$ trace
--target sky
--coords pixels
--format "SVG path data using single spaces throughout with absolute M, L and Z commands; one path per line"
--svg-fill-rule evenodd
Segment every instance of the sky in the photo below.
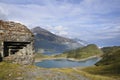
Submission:
M 94 43 L 101 47 L 106 46 L 120 46 L 120 0 L 0 0 L 0 19 L 4 20 L 8 20 L 12 21 L 19 22 L 27 26 L 31 29 L 37 26 L 39 26 L 52 32 L 53 33 L 66 37 L 73 38 L 79 38 L 79 39 L 87 41 L 89 43 Z

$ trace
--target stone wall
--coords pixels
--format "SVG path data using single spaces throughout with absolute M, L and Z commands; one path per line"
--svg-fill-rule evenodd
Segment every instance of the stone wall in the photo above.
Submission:
M 4 21 L 0 20 L 0 59 L 4 59 L 2 60 L 15 63 L 24 64 L 32 64 L 34 61 L 34 46 L 33 48 L 34 38 L 33 34 L 26 26 L 19 23 L 12 22 L 8 21 Z M 7 41 L 9 44 L 9 45 L 7 45 Z M 28 43 L 26 44 L 21 44 L 23 43 Z M 18 44 L 19 42 L 19 46 Z M 11 43 L 11 46 L 10 44 Z
M 29 64 L 33 64 L 34 62 L 34 53 L 33 55 L 34 51 L 34 50 L 32 46 L 33 46 L 33 43 L 28 44 L 25 48 L 24 46 L 21 50 L 20 48 L 19 51 L 17 51 L 14 55 L 10 54 L 8 57 L 4 57 L 4 59 L 2 60 L 9 62 L 20 64 L 28 65 Z

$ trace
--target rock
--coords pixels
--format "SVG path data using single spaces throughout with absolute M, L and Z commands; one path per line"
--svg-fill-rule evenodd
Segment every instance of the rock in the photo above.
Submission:
M 18 77 L 14 80 L 24 80 L 24 78 L 22 77 Z

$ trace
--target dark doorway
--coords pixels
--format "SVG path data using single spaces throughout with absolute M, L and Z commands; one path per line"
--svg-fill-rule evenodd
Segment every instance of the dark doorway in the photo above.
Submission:
M 0 63 L 2 61 L 2 57 L 0 52 Z
M 4 42 L 4 57 L 10 56 L 8 55 L 10 54 L 14 54 L 18 51 L 20 50 L 18 49 L 21 49 L 27 45 L 28 44 L 30 44 L 30 42 L 15 42 L 8 41 Z M 10 50 L 12 51 L 9 51 Z

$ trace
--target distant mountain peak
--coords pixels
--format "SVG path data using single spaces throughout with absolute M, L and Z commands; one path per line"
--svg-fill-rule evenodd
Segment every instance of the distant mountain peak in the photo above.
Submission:
M 58 53 L 56 52 L 60 53 L 68 50 L 75 49 L 79 47 L 83 47 L 85 45 L 82 45 L 82 44 L 78 42 L 73 39 L 71 39 L 64 37 L 59 36 L 52 33 L 38 26 L 30 30 L 35 34 L 35 47 L 38 52 L 40 48 L 41 49 L 44 49 L 44 53 L 45 51 L 49 51 L 50 52 L 51 50 L 51 53 L 55 53 L 53 52 Z
M 48 34 L 52 34 L 52 33 L 38 26 L 36 27 L 31 29 L 32 32 L 34 33 L 47 35 Z

